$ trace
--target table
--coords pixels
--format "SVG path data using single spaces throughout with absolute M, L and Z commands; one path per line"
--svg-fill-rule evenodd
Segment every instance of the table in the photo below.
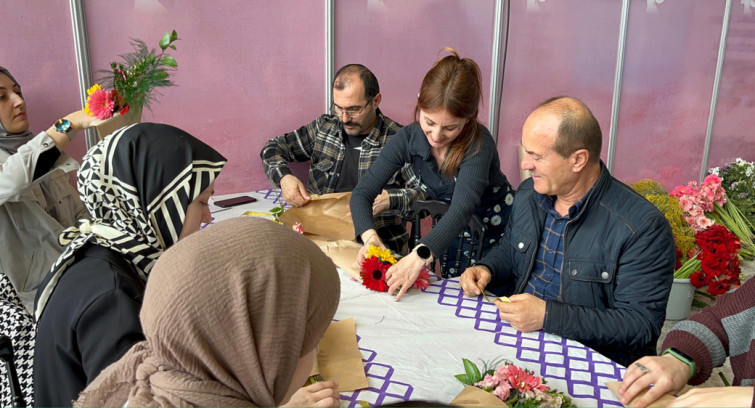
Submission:
M 465 298 L 456 279 L 434 279 L 425 291 L 410 290 L 399 303 L 385 293 L 372 292 L 340 269 L 341 297 L 334 320 L 354 318 L 358 340 L 369 384 L 369 388 L 341 394 L 341 406 L 355 407 L 361 399 L 373 406 L 404 400 L 427 400 L 448 404 L 464 387 L 453 375 L 464 373 L 462 358 L 467 358 L 482 368 L 483 362 L 506 359 L 545 378 L 550 386 L 569 394 L 579 407 L 604 406 L 622 406 L 604 385 L 606 381 L 620 381 L 624 373 L 624 368 L 595 351 L 577 342 L 544 332 L 520 333 L 499 319 L 496 307 L 482 298 Z M 259 198 L 258 202 L 239 206 L 213 214 L 215 221 L 241 215 L 245 211 L 266 211 L 279 204 L 276 190 L 261 190 L 249 194 Z M 236 195 L 225 195 L 217 199 L 229 198 Z

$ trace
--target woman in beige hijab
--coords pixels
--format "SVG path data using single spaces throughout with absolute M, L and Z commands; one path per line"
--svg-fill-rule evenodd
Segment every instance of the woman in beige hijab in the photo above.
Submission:
M 140 316 L 146 340 L 136 345 L 120 360 L 103 371 L 75 402 L 76 406 L 238 406 L 339 406 L 336 382 L 321 382 L 300 389 L 311 371 L 318 344 L 336 311 L 340 290 L 340 283 L 334 264 L 308 239 L 285 227 L 264 219 L 243 217 L 213 225 L 180 241 L 161 256 L 151 272 Z

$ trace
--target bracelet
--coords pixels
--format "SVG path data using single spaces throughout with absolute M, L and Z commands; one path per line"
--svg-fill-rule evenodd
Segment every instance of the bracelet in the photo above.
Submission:
M 665 349 L 661 355 L 661 356 L 669 354 L 690 367 L 690 374 L 688 380 L 694 376 L 696 368 L 696 365 L 693 359 L 686 354 L 679 350 L 673 347 Z
M 371 240 L 376 237 L 380 238 L 379 237 L 377 233 L 373 233 L 368 239 L 364 241 L 364 245 L 368 245 Z

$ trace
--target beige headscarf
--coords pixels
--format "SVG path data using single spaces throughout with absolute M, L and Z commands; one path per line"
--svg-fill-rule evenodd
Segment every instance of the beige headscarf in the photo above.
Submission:
M 151 272 L 140 317 L 147 340 L 136 345 L 120 360 L 103 371 L 75 402 L 75 406 L 123 406 L 127 399 L 130 406 L 279 406 L 286 394 L 299 359 L 315 348 L 333 317 L 338 304 L 340 282 L 334 265 L 314 243 L 290 229 L 265 219 L 241 217 L 213 225 L 180 241 L 161 256 Z

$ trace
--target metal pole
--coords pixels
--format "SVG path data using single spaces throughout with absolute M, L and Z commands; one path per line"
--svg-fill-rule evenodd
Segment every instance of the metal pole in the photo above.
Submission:
M 333 93 L 331 85 L 333 80 L 334 70 L 334 46 L 335 42 L 334 37 L 334 23 L 335 17 L 334 0 L 325 0 L 325 87 L 326 91 L 325 108 L 325 113 L 329 112 L 333 98 Z
M 500 73 L 500 52 L 502 40 L 502 28 L 503 6 L 505 0 L 496 0 L 494 23 L 494 31 L 491 68 L 491 74 L 489 100 L 489 130 L 497 143 L 498 137 L 498 119 L 500 107 L 499 98 L 498 100 Z
M 629 0 L 623 0 L 622 6 L 617 55 L 613 95 L 612 100 L 612 109 L 608 145 L 608 153 L 606 165 L 610 173 L 613 171 L 613 167 L 615 148 L 616 135 L 618 123 L 619 109 L 622 83 L 623 79 L 623 71 L 627 32 L 628 28 Z
M 88 40 L 86 26 L 86 21 L 83 4 L 82 0 L 69 0 L 72 23 L 73 35 L 76 57 L 77 68 L 82 109 L 85 105 L 87 97 L 86 90 L 92 86 L 91 66 L 89 56 Z M 86 138 L 86 144 L 87 150 L 92 146 L 98 142 L 98 139 L 95 128 L 85 130 Z
M 710 149 L 712 138 L 712 134 L 715 116 L 721 75 L 725 54 L 726 40 L 730 18 L 731 0 L 727 0 L 726 2 L 718 53 L 718 56 L 710 107 L 708 122 L 706 132 L 706 136 L 699 180 L 701 184 L 707 173 Z

